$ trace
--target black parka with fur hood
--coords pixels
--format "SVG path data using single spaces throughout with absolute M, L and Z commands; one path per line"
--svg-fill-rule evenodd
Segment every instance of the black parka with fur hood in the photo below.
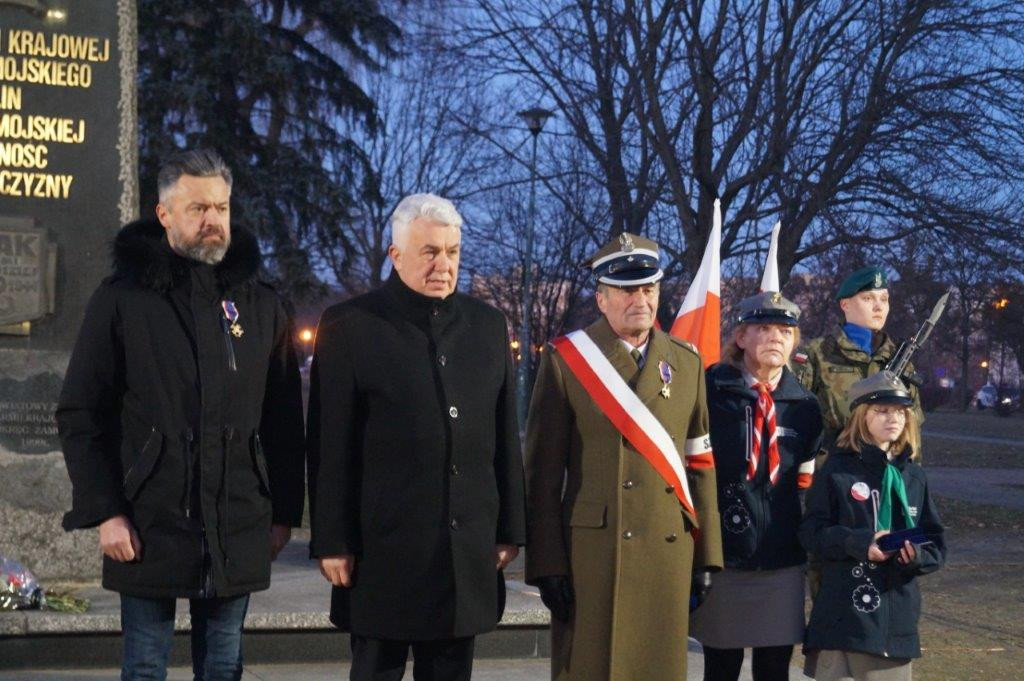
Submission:
M 103 586 L 125 594 L 144 597 L 226 597 L 264 589 L 270 584 L 270 523 L 298 525 L 303 510 L 304 433 L 299 375 L 289 319 L 275 290 L 256 279 L 261 257 L 256 239 L 243 229 L 233 228 L 231 246 L 222 262 L 212 267 L 178 256 L 169 248 L 163 227 L 154 220 L 128 224 L 114 241 L 114 274 L 103 281 L 89 303 L 65 379 L 56 415 L 73 493 L 73 506 L 64 519 L 65 530 L 92 527 L 115 515 L 126 514 L 138 530 L 142 546 L 141 557 L 128 564 L 104 558 Z M 226 320 L 225 301 L 233 303 L 238 314 L 235 330 Z

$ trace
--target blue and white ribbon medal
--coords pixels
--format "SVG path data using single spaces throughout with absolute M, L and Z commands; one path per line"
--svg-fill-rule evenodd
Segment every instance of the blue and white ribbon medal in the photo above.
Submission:
M 237 307 L 233 301 L 227 300 L 222 300 L 222 307 L 225 318 L 230 325 L 230 332 L 237 338 L 241 338 L 245 331 L 238 322 L 239 314 Z
M 660 393 L 666 399 L 670 397 L 670 384 L 672 381 L 672 372 L 671 368 L 667 362 L 663 360 L 660 360 L 658 365 L 661 378 L 663 382 L 663 386 Z

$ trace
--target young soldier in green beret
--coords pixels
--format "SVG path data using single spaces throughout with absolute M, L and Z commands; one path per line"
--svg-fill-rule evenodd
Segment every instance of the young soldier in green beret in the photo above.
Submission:
M 849 420 L 850 411 L 846 403 L 846 395 L 855 382 L 881 370 L 897 350 L 899 344 L 882 330 L 889 312 L 889 294 L 886 273 L 878 266 L 869 266 L 853 272 L 840 285 L 836 297 L 845 317 L 845 323 L 831 334 L 812 340 L 806 348 L 795 353 L 793 367 L 802 384 L 817 396 L 821 404 L 825 430 L 822 451 L 827 451 Z M 918 423 L 924 422 L 917 386 L 911 384 L 909 389 Z

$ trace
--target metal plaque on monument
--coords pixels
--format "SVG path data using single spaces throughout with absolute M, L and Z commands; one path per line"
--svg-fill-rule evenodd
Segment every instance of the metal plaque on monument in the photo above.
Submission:
M 138 210 L 136 78 L 137 36 L 135 0 L 0 0 L 0 553 L 13 556 L 44 578 L 85 579 L 99 575 L 100 558 L 94 533 L 64 533 L 59 521 L 70 505 L 70 490 L 53 413 L 88 297 L 110 269 L 109 245 L 119 225 L 135 218 Z

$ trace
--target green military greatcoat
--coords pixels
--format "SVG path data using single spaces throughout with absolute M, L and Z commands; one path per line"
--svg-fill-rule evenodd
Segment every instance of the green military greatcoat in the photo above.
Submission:
M 887 364 L 898 348 L 898 344 L 885 332 L 874 333 L 873 352 L 869 355 L 853 342 L 840 327 L 832 334 L 812 340 L 805 349 L 795 355 L 794 371 L 805 388 L 816 395 L 821 405 L 824 423 L 823 449 L 827 451 L 850 418 L 850 410 L 847 405 L 847 393 L 853 383 L 879 371 Z M 917 387 L 911 384 L 909 389 L 914 402 L 914 409 L 920 424 L 924 419 Z M 911 364 L 907 372 L 914 372 Z
M 692 568 L 721 568 L 722 554 L 714 467 L 687 469 L 687 478 L 697 518 L 684 513 L 678 499 L 651 465 L 633 448 L 595 404 L 561 356 L 549 344 L 543 355 L 529 413 L 526 453 L 528 515 L 526 565 L 528 582 L 550 575 L 570 575 L 576 595 L 575 616 L 569 623 L 552 620 L 552 678 L 561 681 L 676 681 L 686 678 L 688 607 Z M 682 455 L 686 440 L 708 434 L 704 371 L 697 353 L 659 330 L 652 330 L 644 366 L 640 371 L 604 317 L 586 329 L 588 335 L 666 429 Z M 658 365 L 664 360 L 673 370 L 669 396 L 665 398 Z

